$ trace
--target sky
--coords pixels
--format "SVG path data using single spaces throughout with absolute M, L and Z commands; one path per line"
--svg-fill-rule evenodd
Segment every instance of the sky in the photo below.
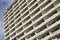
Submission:
M 6 10 L 9 6 L 10 5 L 12 4 L 13 0 L 0 0 L 0 40 L 4 40 L 4 28 L 3 19 L 3 15 L 6 11 Z

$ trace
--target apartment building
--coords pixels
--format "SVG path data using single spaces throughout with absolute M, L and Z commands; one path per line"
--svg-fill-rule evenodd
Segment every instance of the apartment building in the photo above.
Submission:
M 60 0 L 15 0 L 12 5 L 8 8 L 6 13 L 4 15 L 4 32 L 5 38 L 3 39 L 8 40 L 60 40 Z

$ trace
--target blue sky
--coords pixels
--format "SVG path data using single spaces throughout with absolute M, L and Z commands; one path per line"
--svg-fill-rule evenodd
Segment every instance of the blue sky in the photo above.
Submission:
M 12 0 L 0 0 L 0 40 L 4 40 L 4 30 L 3 19 L 3 15 L 8 7 L 10 6 L 8 5 L 12 5 L 10 4 L 14 1 Z

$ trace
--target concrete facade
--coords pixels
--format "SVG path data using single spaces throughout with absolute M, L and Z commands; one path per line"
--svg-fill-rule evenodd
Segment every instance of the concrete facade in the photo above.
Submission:
M 8 40 L 60 40 L 60 0 L 15 0 L 13 4 L 8 8 L 6 13 L 4 15 L 4 32 L 5 38 L 3 39 Z

